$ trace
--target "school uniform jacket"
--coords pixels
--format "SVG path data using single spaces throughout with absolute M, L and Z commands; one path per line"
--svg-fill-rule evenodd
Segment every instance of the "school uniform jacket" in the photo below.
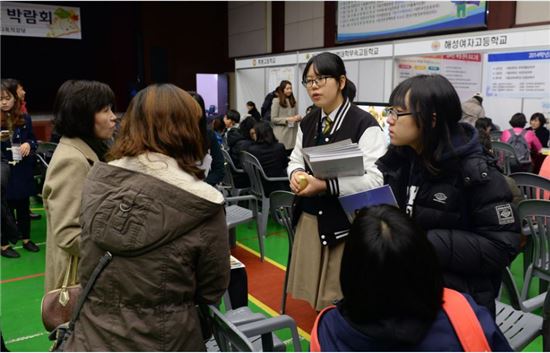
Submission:
M 337 110 L 331 129 L 325 136 L 322 132 L 322 116 L 321 109 L 316 109 L 309 114 L 301 121 L 297 135 L 296 145 L 291 155 L 287 172 L 290 177 L 294 171 L 303 170 L 312 173 L 306 166 L 302 152 L 302 148 L 331 143 L 349 139 L 358 144 L 364 154 L 363 159 L 365 174 L 361 176 L 350 176 L 331 179 L 326 180 L 327 188 L 326 193 L 310 197 L 300 197 L 296 199 L 294 220 L 296 224 L 302 211 L 317 216 L 320 241 L 322 245 L 327 246 L 333 245 L 345 239 L 349 232 L 350 224 L 339 202 L 338 197 L 368 190 L 382 185 L 383 177 L 375 164 L 376 160 L 386 152 L 387 146 L 382 130 L 373 116 L 346 100 Z

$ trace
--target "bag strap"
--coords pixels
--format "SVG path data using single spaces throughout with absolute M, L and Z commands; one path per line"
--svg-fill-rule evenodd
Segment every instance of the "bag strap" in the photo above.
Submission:
M 107 251 L 100 259 L 98 264 L 95 268 L 90 277 L 83 291 L 80 296 L 76 307 L 72 315 L 71 320 L 69 323 L 69 329 L 73 331 L 75 322 L 78 317 L 83 305 L 89 294 L 99 275 L 105 267 L 109 264 L 113 257 L 111 253 Z
M 443 297 L 443 308 L 446 313 L 461 344 L 465 352 L 492 352 L 491 348 L 486 338 L 480 323 L 476 315 L 465 297 L 460 293 L 452 289 L 444 288 Z
M 321 317 L 328 311 L 336 308 L 336 306 L 332 305 L 323 309 L 318 315 L 315 321 L 311 332 L 310 341 L 310 352 L 321 352 L 320 341 L 319 343 L 318 336 L 318 324 L 320 320 Z

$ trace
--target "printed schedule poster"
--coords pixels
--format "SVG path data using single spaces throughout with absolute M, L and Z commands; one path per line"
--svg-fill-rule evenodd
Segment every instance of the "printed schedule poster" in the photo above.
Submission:
M 489 54 L 487 59 L 486 96 L 513 98 L 543 98 L 550 97 L 550 50 Z
M 466 100 L 481 91 L 482 65 L 481 54 L 477 53 L 470 53 L 466 54 L 459 54 L 428 56 L 418 56 L 398 58 L 395 62 L 395 79 L 394 86 L 408 78 L 421 74 L 440 74 L 446 77 L 453 85 L 462 101 Z

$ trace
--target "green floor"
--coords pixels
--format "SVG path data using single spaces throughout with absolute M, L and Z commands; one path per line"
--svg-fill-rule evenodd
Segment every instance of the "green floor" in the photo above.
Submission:
M 21 248 L 19 243 L 16 249 L 20 252 L 21 257 L 17 259 L 0 258 L 0 281 L 15 279 L 19 280 L 1 284 L 0 293 L 1 297 L 0 310 L 0 326 L 8 349 L 15 351 L 47 351 L 50 346 L 47 335 L 42 325 L 40 315 L 40 304 L 43 293 L 43 276 L 45 260 L 45 218 L 43 209 L 37 204 L 32 210 L 43 215 L 42 220 L 32 222 L 32 238 L 40 247 L 41 251 L 37 253 L 31 253 Z M 266 256 L 282 265 L 286 265 L 286 260 L 288 245 L 286 234 L 282 228 L 270 221 L 266 243 Z M 238 229 L 238 242 L 258 252 L 257 238 L 255 234 L 255 228 L 247 225 L 241 225 Z M 542 352 L 542 340 L 540 336 L 523 351 Z M 513 262 L 512 271 L 516 278 L 520 278 L 523 258 L 519 257 Z M 280 332 L 279 337 L 283 340 L 288 340 L 291 335 L 287 332 Z M 269 315 L 260 308 L 250 303 L 251 310 Z M 302 349 L 307 351 L 307 342 L 302 341 Z M 532 288 L 533 292 L 538 288 Z

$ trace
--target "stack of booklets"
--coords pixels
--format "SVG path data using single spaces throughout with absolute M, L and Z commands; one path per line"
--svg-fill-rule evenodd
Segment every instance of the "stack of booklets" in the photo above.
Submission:
M 327 179 L 348 176 L 359 176 L 364 175 L 363 153 L 357 143 L 352 143 L 351 139 L 346 140 L 330 144 L 304 148 L 303 151 L 304 158 L 307 164 L 312 171 L 314 176 L 321 179 Z
M 351 224 L 352 223 L 357 212 L 362 208 L 385 204 L 398 207 L 398 205 L 390 185 L 385 185 L 380 187 L 374 188 L 367 191 L 339 197 L 339 201 Z

